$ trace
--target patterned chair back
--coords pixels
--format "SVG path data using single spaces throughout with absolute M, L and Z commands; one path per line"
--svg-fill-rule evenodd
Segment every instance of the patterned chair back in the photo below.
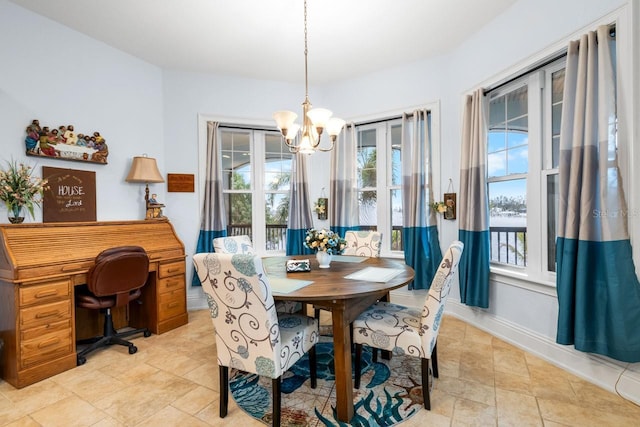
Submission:
M 454 241 L 446 251 L 433 279 L 427 296 L 423 306 L 420 326 L 423 333 L 421 337 L 422 341 L 422 346 L 425 352 L 425 357 L 429 358 L 435 345 L 446 301 L 451 289 L 452 282 L 455 275 L 464 246 L 462 242 L 458 241 Z
M 380 257 L 380 252 L 382 235 L 380 232 L 367 230 L 361 231 L 347 231 L 345 234 L 345 239 L 347 243 L 346 248 L 343 253 L 343 255 L 375 257 Z
M 228 236 L 213 239 L 213 245 L 215 253 L 238 254 L 255 254 L 252 242 L 249 236 L 245 235 L 240 235 L 236 236 Z
M 277 379 L 283 372 L 283 359 L 285 351 L 281 351 L 280 328 L 272 294 L 260 257 L 252 255 L 236 254 L 200 253 L 193 256 L 194 264 L 209 306 L 215 332 L 219 365 L 233 368 Z

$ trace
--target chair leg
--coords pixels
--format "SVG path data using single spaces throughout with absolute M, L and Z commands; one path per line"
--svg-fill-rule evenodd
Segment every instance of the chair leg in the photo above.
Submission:
M 354 377 L 355 375 L 354 382 L 354 387 L 358 390 L 360 386 L 361 368 L 362 346 L 362 344 L 355 344 L 355 349 L 354 372 L 355 370 Z M 375 351 L 375 349 L 372 350 Z
M 272 412 L 272 425 L 275 427 L 279 427 L 281 420 L 281 378 L 272 379 L 272 397 L 273 401 Z
M 314 318 L 317 320 L 321 319 L 320 318 L 320 309 L 316 308 L 314 310 Z
M 439 376 L 438 372 L 437 351 L 437 341 L 435 345 L 434 343 L 434 346 L 431 357 L 432 363 L 433 378 L 438 378 Z
M 228 366 L 219 366 L 219 379 L 220 397 L 219 408 L 220 418 L 225 418 L 227 414 L 229 393 L 228 378 Z
M 422 386 L 424 406 L 426 410 L 431 410 L 430 397 L 429 370 L 429 359 L 423 358 L 421 360 L 421 366 Z
M 311 384 L 311 388 L 314 389 L 317 387 L 317 364 L 316 349 L 315 344 L 308 352 L 309 367 L 310 373 Z

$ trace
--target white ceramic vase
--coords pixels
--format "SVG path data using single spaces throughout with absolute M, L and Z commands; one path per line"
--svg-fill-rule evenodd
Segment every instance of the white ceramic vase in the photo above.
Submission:
M 319 268 L 329 268 L 332 257 L 332 255 L 324 251 L 319 251 L 316 253 L 316 257 L 319 265 Z

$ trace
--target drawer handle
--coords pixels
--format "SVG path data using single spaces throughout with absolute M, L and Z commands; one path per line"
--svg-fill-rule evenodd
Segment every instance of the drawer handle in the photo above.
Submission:
M 165 287 L 168 288 L 173 287 L 180 284 L 182 282 L 179 280 L 173 280 L 169 281 L 166 281 Z
M 168 308 L 174 308 L 178 306 L 180 304 L 177 302 L 172 302 L 168 304 Z
M 179 268 L 168 268 L 167 271 L 168 273 L 172 273 L 181 271 L 181 268 L 177 267 Z
M 58 293 L 56 289 L 52 290 L 41 291 L 37 293 L 36 293 L 35 297 L 38 298 L 44 298 L 58 295 Z
M 58 344 L 60 341 L 60 339 L 58 338 L 54 338 L 47 341 L 44 341 L 38 344 L 38 348 L 42 349 L 48 347 Z
M 38 313 L 35 315 L 36 319 L 41 319 L 49 317 L 58 316 L 59 316 L 60 312 L 57 310 L 53 311 L 45 312 Z

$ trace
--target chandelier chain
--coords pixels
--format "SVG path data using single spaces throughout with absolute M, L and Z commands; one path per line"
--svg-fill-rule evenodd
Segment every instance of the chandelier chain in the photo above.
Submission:
M 304 3 L 304 46 L 305 68 L 305 99 L 308 100 L 308 44 L 307 39 L 308 35 L 307 24 L 307 0 L 305 0 Z

